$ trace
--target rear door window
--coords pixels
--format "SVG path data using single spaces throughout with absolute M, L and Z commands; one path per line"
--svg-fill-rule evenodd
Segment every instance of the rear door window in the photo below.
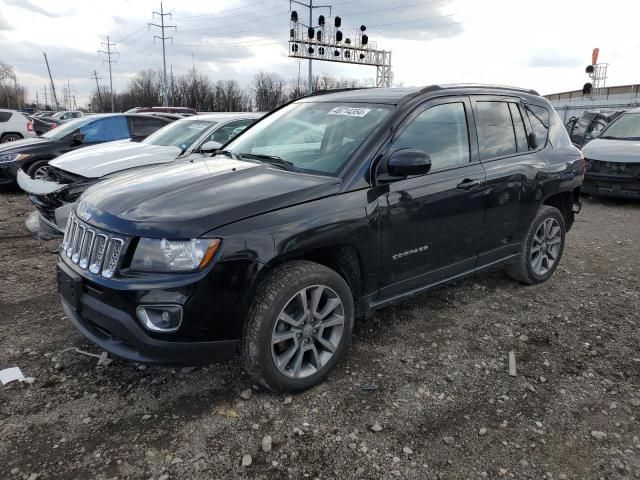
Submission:
M 100 119 L 87 124 L 80 127 L 80 132 L 84 134 L 83 143 L 91 143 L 113 141 L 128 138 L 130 138 L 129 128 L 128 127 L 127 122 L 124 116 L 113 116 L 101 119 Z
M 140 139 L 145 138 L 161 128 L 167 125 L 167 122 L 161 120 L 156 118 L 151 117 L 147 118 L 141 117 L 131 117 L 132 131 L 132 136 Z
M 12 116 L 12 113 L 10 112 L 0 112 L 0 122 L 4 123 L 5 122 L 9 121 Z
M 480 159 L 483 160 L 511 155 L 517 153 L 517 146 L 514 128 L 508 103 L 503 101 L 477 101 L 475 104 L 477 117 L 476 120 L 477 125 Z
M 519 105 L 515 103 L 509 103 L 509 107 L 511 114 L 516 138 L 517 150 L 519 153 L 528 151 L 529 147 L 524 123 Z

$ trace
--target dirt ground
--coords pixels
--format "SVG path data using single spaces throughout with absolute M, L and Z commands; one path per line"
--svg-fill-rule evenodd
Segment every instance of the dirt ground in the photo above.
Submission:
M 196 369 L 172 369 L 140 366 L 115 359 L 109 366 L 97 366 L 97 359 L 76 352 L 102 353 L 78 334 L 64 316 L 55 292 L 56 241 L 41 242 L 28 237 L 23 222 L 31 207 L 23 195 L 1 193 L 0 204 L 0 368 L 19 366 L 32 383 L 14 382 L 0 388 L 0 479 L 301 479 L 469 479 L 480 478 L 617 479 L 640 478 L 640 203 L 588 198 L 569 237 L 559 269 L 548 283 L 530 288 L 515 283 L 500 271 L 484 274 L 380 311 L 371 321 L 357 323 L 349 356 L 324 385 L 291 398 L 254 389 L 237 361 Z M 508 351 L 516 351 L 517 377 L 508 376 Z

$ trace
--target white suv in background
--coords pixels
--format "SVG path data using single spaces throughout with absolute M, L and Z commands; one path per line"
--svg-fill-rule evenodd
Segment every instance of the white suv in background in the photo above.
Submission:
M 33 124 L 26 116 L 19 112 L 11 110 L 6 110 L 0 109 L 0 143 L 4 143 L 37 136 L 33 129 Z

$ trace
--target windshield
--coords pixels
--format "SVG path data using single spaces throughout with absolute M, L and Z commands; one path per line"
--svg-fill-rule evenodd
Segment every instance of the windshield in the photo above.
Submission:
M 238 156 L 260 160 L 259 156 L 268 157 L 278 157 L 296 170 L 324 174 L 336 175 L 345 166 L 351 155 L 375 129 L 392 110 L 389 106 L 373 104 L 309 103 L 300 102 L 287 106 L 257 123 L 249 130 L 226 146 L 226 150 Z
M 609 139 L 634 139 L 632 140 L 640 139 L 640 113 L 626 113 L 621 116 L 602 132 L 600 138 Z
M 210 128 L 218 122 L 205 120 L 191 119 L 186 119 L 174 122 L 158 130 L 140 143 L 162 146 L 175 146 L 180 148 L 184 151 L 188 149 L 192 144 Z
M 96 120 L 96 117 L 88 117 L 86 118 L 74 119 L 55 128 L 40 136 L 49 140 L 59 140 L 65 137 L 81 127 L 91 122 Z

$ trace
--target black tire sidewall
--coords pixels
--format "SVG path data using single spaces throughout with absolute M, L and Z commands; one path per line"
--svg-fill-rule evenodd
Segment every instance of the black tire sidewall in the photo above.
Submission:
M 45 166 L 49 164 L 49 160 L 38 160 L 29 165 L 25 170 L 26 173 L 29 177 L 34 178 L 34 175 L 37 170 L 41 167 Z
M 274 390 L 291 391 L 302 391 L 322 382 L 334 368 L 344 355 L 349 343 L 354 323 L 354 310 L 352 294 L 346 282 L 337 274 L 328 269 L 324 269 L 303 275 L 293 281 L 274 298 L 267 310 L 263 313 L 259 328 L 259 354 L 262 367 L 262 375 L 268 386 Z M 341 341 L 333 356 L 321 371 L 305 378 L 295 379 L 287 377 L 280 373 L 273 361 L 271 350 L 271 339 L 272 331 L 278 315 L 294 295 L 304 288 L 314 285 L 324 285 L 335 291 L 342 301 L 344 310 L 344 328 Z
M 12 141 L 17 141 L 23 139 L 23 137 L 18 134 L 4 134 L 0 139 L 0 143 L 9 143 L 11 141 L 7 139 L 13 136 L 14 140 L 10 140 Z
M 554 207 L 546 206 L 536 217 L 533 222 L 526 240 L 525 255 L 525 264 L 528 276 L 536 283 L 540 283 L 546 281 L 553 275 L 561 260 L 564 250 L 566 235 L 566 228 L 564 218 L 559 210 Z M 531 251 L 533 242 L 533 238 L 541 224 L 549 218 L 553 218 L 557 220 L 561 229 L 561 239 L 559 255 L 554 264 L 544 275 L 537 275 L 533 269 L 531 261 Z

